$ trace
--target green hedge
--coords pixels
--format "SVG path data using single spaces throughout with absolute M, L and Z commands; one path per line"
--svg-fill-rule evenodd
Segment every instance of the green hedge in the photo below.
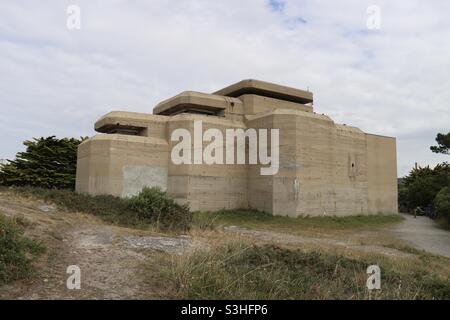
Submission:
M 86 138 L 77 139 L 71 138 L 56 139 L 54 135 L 49 137 L 35 138 L 29 141 L 25 141 L 26 151 L 17 153 L 15 160 L 8 160 L 8 164 L 0 165 L 0 184 L 7 186 L 29 186 L 45 188 L 74 189 L 75 185 L 76 172 L 77 152 L 78 145 Z

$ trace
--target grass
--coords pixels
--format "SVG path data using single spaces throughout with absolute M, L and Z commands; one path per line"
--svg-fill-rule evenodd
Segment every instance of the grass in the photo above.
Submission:
M 193 223 L 201 229 L 212 229 L 216 227 L 234 225 L 242 227 L 257 229 L 267 229 L 293 232 L 301 230 L 313 230 L 318 229 L 323 230 L 339 230 L 382 226 L 403 221 L 403 217 L 397 214 L 338 217 L 304 217 L 294 218 L 283 216 L 274 216 L 270 214 L 254 210 L 248 210 L 243 209 L 239 210 L 223 210 L 215 213 L 207 212 L 194 212 Z
M 43 245 L 39 242 L 24 236 L 23 225 L 22 221 L 9 218 L 0 213 L 0 286 L 16 280 L 27 279 L 34 275 L 34 262 L 39 255 L 45 250 Z
M 255 245 L 240 241 L 232 241 L 206 251 L 201 251 L 172 260 L 170 268 L 162 269 L 162 275 L 172 287 L 176 298 L 187 299 L 382 299 L 450 299 L 450 277 L 431 275 L 428 268 L 429 264 L 428 260 L 402 265 L 385 257 L 351 258 L 342 255 L 317 251 L 307 251 L 287 249 L 273 245 Z M 381 289 L 370 293 L 366 287 L 367 276 L 366 271 L 367 267 L 375 264 L 381 267 Z
M 189 228 L 191 214 L 188 208 L 178 205 L 163 192 L 147 188 L 138 195 L 129 199 L 125 199 L 109 195 L 100 195 L 94 196 L 86 194 L 82 194 L 69 190 L 46 189 L 27 187 L 12 188 L 13 191 L 22 196 L 27 196 L 43 200 L 48 203 L 53 203 L 61 209 L 71 212 L 81 212 L 94 215 L 109 223 L 124 226 L 144 229 L 150 227 L 168 231 L 185 230 Z
M 128 210 L 126 203 L 117 197 L 107 195 L 93 196 L 85 194 L 79 194 L 69 190 L 46 189 L 27 187 L 19 187 L 11 189 L 16 193 L 22 196 L 30 197 L 42 200 L 48 203 L 54 204 L 61 209 L 72 212 L 81 212 L 91 214 L 99 217 L 103 220 L 109 223 L 128 226 L 144 227 L 149 223 L 143 219 L 139 219 L 138 214 Z
M 154 207 L 160 216 L 166 215 L 168 223 L 161 223 L 162 229 L 171 230 L 187 230 L 191 224 L 200 229 L 212 229 L 222 226 L 236 225 L 249 228 L 271 229 L 283 232 L 295 232 L 301 230 L 339 230 L 381 226 L 402 221 L 401 215 L 372 215 L 368 216 L 295 218 L 280 216 L 275 216 L 254 210 L 239 209 L 233 210 L 223 210 L 216 212 L 195 212 L 192 217 L 188 209 L 175 204 L 163 194 L 150 193 L 148 197 L 138 197 L 131 206 L 129 200 L 107 195 L 92 196 L 85 194 L 79 194 L 69 190 L 44 189 L 27 187 L 12 188 L 19 195 L 37 198 L 55 204 L 62 209 L 73 212 L 82 212 L 92 214 L 109 223 L 125 226 L 145 229 L 151 226 L 160 226 L 160 220 L 156 221 L 145 214 L 148 207 Z M 164 208 L 157 207 L 160 203 L 164 203 Z
M 450 221 L 446 218 L 441 217 L 441 218 L 436 219 L 436 222 L 439 227 L 445 230 L 446 230 L 450 231 Z
M 327 248 L 294 249 L 265 244 L 256 245 L 235 235 L 213 230 L 221 226 L 232 225 L 258 229 L 272 229 L 284 232 L 294 232 L 300 230 L 347 230 L 351 232 L 359 228 L 373 228 L 399 222 L 403 219 L 398 215 L 387 215 L 343 217 L 292 218 L 275 216 L 251 210 L 226 210 L 215 213 L 195 213 L 193 224 L 200 230 L 199 237 L 205 240 L 205 247 L 199 247 L 198 251 L 175 257 L 164 254 L 153 255 L 152 263 L 145 262 L 143 276 L 157 279 L 163 286 L 168 298 L 195 299 L 450 299 L 450 266 L 448 259 L 431 255 L 408 247 L 397 247 L 412 256 L 394 257 L 345 249 Z M 19 194 L 45 200 L 69 211 L 78 211 L 93 214 L 108 222 L 136 226 L 145 226 L 150 222 L 124 205 L 123 200 L 115 197 L 82 195 L 69 191 L 19 188 L 14 190 Z M 0 284 L 28 277 L 33 274 L 33 263 L 42 248 L 39 244 L 25 237 L 22 233 L 27 221 L 6 219 L 0 215 Z M 382 291 L 369 292 L 366 287 L 367 267 L 374 264 L 381 266 Z M 145 209 L 144 201 L 139 204 Z

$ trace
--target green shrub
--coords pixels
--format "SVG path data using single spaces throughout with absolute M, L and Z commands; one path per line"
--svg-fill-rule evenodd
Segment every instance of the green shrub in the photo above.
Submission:
M 95 215 L 108 222 L 129 226 L 133 226 L 146 223 L 138 218 L 136 213 L 129 210 L 127 201 L 118 197 L 107 195 L 92 196 L 87 194 L 76 193 L 70 190 L 47 189 L 27 187 L 13 188 L 13 190 L 22 195 L 34 197 L 56 205 L 62 209 L 73 212 L 82 212 Z
M 450 187 L 445 187 L 441 189 L 441 190 L 436 196 L 434 200 L 434 205 L 436 209 L 438 216 L 438 217 L 446 219 L 449 224 L 450 222 Z
M 0 214 L 0 285 L 16 280 L 29 278 L 33 273 L 33 262 L 35 259 L 44 249 L 43 245 L 24 236 L 23 231 L 12 219 L 7 218 Z
M 59 207 L 68 211 L 89 213 L 95 215 L 108 222 L 128 226 L 133 226 L 144 227 L 148 225 L 156 225 L 156 227 L 165 230 L 187 230 L 192 219 L 188 206 L 183 206 L 179 205 L 164 192 L 157 188 L 145 188 L 136 196 L 126 199 L 108 195 L 101 195 L 95 196 L 77 193 L 69 190 L 44 189 L 38 188 L 22 187 L 13 189 L 20 194 L 35 197 L 55 204 Z
M 187 230 L 192 220 L 192 215 L 187 205 L 179 205 L 164 192 L 160 188 L 154 187 L 150 188 L 146 187 L 137 195 L 128 199 L 128 204 L 131 210 L 137 213 L 140 218 L 149 220 L 154 223 L 159 227 L 163 229 L 182 229 Z

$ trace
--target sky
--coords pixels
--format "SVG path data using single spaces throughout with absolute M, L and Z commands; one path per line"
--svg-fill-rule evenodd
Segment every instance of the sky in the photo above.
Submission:
M 185 90 L 212 92 L 240 80 L 252 78 L 310 90 L 314 93 L 315 112 L 327 114 L 336 122 L 359 127 L 365 132 L 397 137 L 398 176 L 405 176 L 417 161 L 420 166 L 432 165 L 449 160 L 448 156 L 434 154 L 429 150 L 438 132 L 449 132 L 450 125 L 450 1 L 389 0 L 385 1 L 345 0 L 341 1 L 307 0 L 213 0 L 68 0 L 2 0 L 0 6 L 0 159 L 13 159 L 16 152 L 24 149 L 22 142 L 33 137 L 55 135 L 59 137 L 94 136 L 93 124 L 98 118 L 112 110 L 150 112 L 158 102 Z M 80 28 L 73 28 L 74 12 L 67 9 L 74 4 L 80 9 Z

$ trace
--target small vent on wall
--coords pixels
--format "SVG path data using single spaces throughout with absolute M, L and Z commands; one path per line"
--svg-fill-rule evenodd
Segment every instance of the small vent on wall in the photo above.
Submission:
M 357 167 L 356 156 L 350 154 L 348 158 L 348 174 L 351 178 L 356 176 L 357 174 Z

